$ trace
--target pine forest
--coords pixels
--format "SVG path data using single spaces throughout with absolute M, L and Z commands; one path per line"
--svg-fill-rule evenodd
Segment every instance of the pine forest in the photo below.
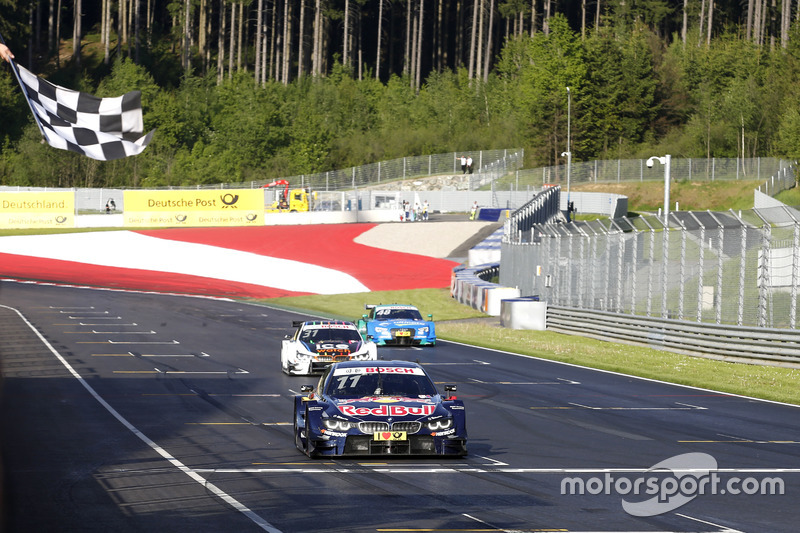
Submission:
M 525 148 L 525 168 L 563 163 L 569 137 L 573 161 L 646 157 L 668 153 L 676 157 L 798 157 L 800 148 L 800 1 L 776 0 L 101 0 L 2 0 L 0 32 L 19 64 L 54 83 L 100 96 L 117 96 L 134 89 L 142 91 L 145 129 L 157 131 L 142 155 L 103 163 L 45 145 L 9 64 L 0 67 L 0 185 L 66 187 L 153 187 L 245 182 L 333 170 L 407 156 L 501 148 Z

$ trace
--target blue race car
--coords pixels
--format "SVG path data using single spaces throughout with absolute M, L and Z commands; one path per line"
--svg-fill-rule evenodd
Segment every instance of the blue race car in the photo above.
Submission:
M 465 456 L 467 452 L 467 435 L 463 402 L 450 395 L 456 386 L 445 386 L 446 396 L 441 396 L 432 381 L 419 364 L 401 361 L 349 361 L 332 364 L 321 377 L 316 391 L 312 385 L 301 386 L 302 395 L 294 396 L 294 431 L 296 447 L 310 457 L 330 456 L 415 455 Z
M 367 303 L 368 314 L 363 315 L 357 322 L 358 329 L 365 337 L 369 336 L 378 345 L 419 345 L 435 345 L 436 341 L 435 325 L 432 319 L 432 315 L 428 315 L 428 320 L 424 320 L 418 309 L 412 305 L 386 304 L 375 305 Z

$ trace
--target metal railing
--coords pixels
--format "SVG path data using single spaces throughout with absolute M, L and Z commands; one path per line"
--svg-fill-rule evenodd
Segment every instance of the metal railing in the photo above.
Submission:
M 559 306 L 547 305 L 547 329 L 564 333 L 581 335 L 603 340 L 637 345 L 686 354 L 696 355 L 719 360 L 800 368 L 800 331 L 770 328 L 701 324 L 671 319 L 627 316 L 609 312 L 582 310 Z

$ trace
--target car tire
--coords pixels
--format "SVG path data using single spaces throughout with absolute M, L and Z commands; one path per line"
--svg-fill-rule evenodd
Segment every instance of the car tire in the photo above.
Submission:
M 302 432 L 305 431 L 305 426 L 301 427 L 298 420 L 299 416 L 297 409 L 295 407 L 294 420 L 294 428 L 295 442 L 297 449 L 307 455 L 308 453 L 302 437 Z

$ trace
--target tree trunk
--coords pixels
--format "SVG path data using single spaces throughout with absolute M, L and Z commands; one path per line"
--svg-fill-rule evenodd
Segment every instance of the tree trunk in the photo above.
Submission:
M 243 3 L 239 5 L 238 14 L 239 18 L 238 19 L 237 44 L 237 72 L 242 70 L 243 37 L 244 33 L 244 22 L 245 4 Z
M 704 26 L 705 12 L 705 8 L 706 0 L 702 0 L 700 12 L 699 17 L 699 38 L 698 47 L 702 41 L 703 32 Z
M 136 64 L 140 64 L 140 21 L 140 11 L 141 9 L 140 0 L 134 0 L 134 39 L 135 47 L 134 60 Z
M 321 38 L 322 34 L 321 29 L 322 20 L 321 5 L 321 0 L 316 0 L 315 7 L 312 54 L 312 75 L 316 76 L 320 76 L 321 70 L 320 65 L 322 40 Z
M 289 71 L 291 43 L 291 28 L 290 5 L 289 0 L 285 0 L 284 13 L 284 37 L 282 59 L 283 68 L 282 69 L 282 79 L 284 84 L 288 86 L 289 80 Z
M 110 0 L 102 0 L 101 5 L 101 43 L 103 47 L 104 56 L 103 63 L 108 66 L 110 60 L 110 41 L 109 37 L 110 33 Z M 52 6 L 52 0 L 51 1 Z
M 55 0 L 49 0 L 48 25 L 48 55 L 53 53 L 54 49 L 55 37 Z M 107 10 L 107 6 L 105 6 Z
M 225 45 L 224 37 L 226 29 L 226 9 L 225 0 L 219 0 L 219 26 L 217 48 L 218 46 L 217 61 L 217 85 L 221 84 L 224 78 L 224 67 Z
M 190 68 L 191 62 L 191 14 L 192 4 L 191 0 L 184 0 L 184 13 L 183 36 L 183 48 L 182 53 L 183 67 L 184 71 L 188 72 Z
M 237 2 L 231 2 L 230 31 L 228 51 L 228 76 L 230 80 L 232 78 L 234 63 L 235 48 L 236 18 Z
M 595 31 L 597 32 L 599 29 L 600 24 L 601 6 L 601 0 L 597 0 L 596 12 L 595 17 Z
M 586 15 L 587 11 L 586 0 L 581 0 L 581 36 L 582 40 L 585 40 L 586 30 Z
M 683 9 L 682 32 L 681 31 L 683 47 L 685 47 L 687 39 L 688 25 L 688 0 L 684 0 L 683 5 Z
M 476 41 L 476 52 L 475 75 L 475 79 L 481 78 L 481 73 L 483 62 L 484 27 L 484 0 L 480 0 L 479 7 L 479 20 L 478 33 Z
M 551 8 L 552 0 L 544 0 L 544 13 L 543 30 L 545 35 L 549 35 L 550 28 L 549 27 L 549 20 L 551 17 Z M 598 1 L 598 7 L 599 5 L 599 0 Z
M 494 0 L 490 0 L 489 15 L 488 27 L 486 32 L 487 36 L 485 50 L 484 74 L 483 76 L 484 82 L 488 82 L 489 70 L 491 62 L 492 45 L 493 37 L 493 26 L 494 4 Z
M 380 80 L 380 65 L 381 53 L 382 31 L 383 9 L 384 4 L 384 0 L 378 0 L 379 4 L 379 10 L 378 21 L 377 34 L 376 61 L 375 74 L 376 80 Z
M 415 88 L 418 92 L 421 86 L 421 63 L 423 40 L 424 16 L 424 0 L 420 0 L 419 6 L 418 40 L 417 48 L 416 69 L 415 80 L 416 78 Z
M 56 60 L 56 64 L 59 69 L 60 67 L 60 36 L 61 14 L 61 0 L 57 0 L 56 21 L 55 40 Z
M 304 73 L 304 44 L 305 37 L 304 33 L 305 25 L 305 13 L 306 9 L 305 0 L 301 0 L 300 5 L 299 30 L 298 49 L 298 63 L 297 78 L 300 79 Z
M 708 12 L 707 35 L 707 39 L 706 43 L 710 48 L 710 44 L 712 32 L 713 14 L 714 4 L 714 0 L 709 0 Z
M 198 55 L 202 62 L 202 72 L 205 74 L 207 70 L 207 64 L 206 51 L 208 44 L 207 39 L 209 35 L 207 31 L 208 0 L 200 0 L 199 10 L 198 33 Z
M 403 66 L 403 73 L 410 76 L 411 74 L 411 56 L 412 22 L 412 11 L 411 6 L 412 0 L 407 0 L 406 25 L 405 52 Z
M 257 4 L 256 21 L 256 31 L 254 49 L 255 55 L 254 62 L 255 60 L 254 71 L 254 79 L 256 86 L 260 84 L 261 62 L 261 44 L 263 25 L 263 0 L 258 0 Z
M 417 49 L 418 39 L 417 35 L 418 27 L 418 17 L 416 11 L 414 11 L 413 16 L 411 36 L 411 47 L 409 61 L 409 79 L 410 87 L 416 87 L 416 71 Z
M 478 0 L 473 0 L 472 26 L 471 33 L 470 49 L 469 56 L 468 77 L 469 81 L 473 79 L 475 64 L 475 56 L 476 38 L 478 22 Z
M 349 36 L 350 30 L 349 26 L 350 22 L 350 11 L 349 0 L 345 0 L 344 16 L 343 39 L 343 55 L 342 53 L 343 61 L 343 65 L 348 67 L 349 63 L 349 55 L 350 49 Z
M 74 4 L 73 36 L 73 59 L 77 67 L 81 67 L 81 37 L 82 29 L 81 25 L 82 19 L 82 0 L 75 0 Z

